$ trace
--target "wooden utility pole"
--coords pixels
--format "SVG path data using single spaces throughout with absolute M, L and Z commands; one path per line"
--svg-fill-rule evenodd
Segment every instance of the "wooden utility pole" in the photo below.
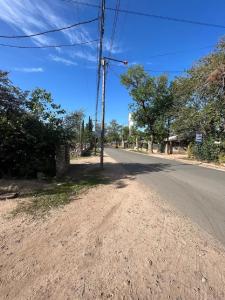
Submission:
M 105 22 L 105 0 L 102 0 L 101 3 L 101 9 L 100 28 L 100 38 L 99 45 L 98 62 L 97 81 L 97 93 L 96 98 L 95 117 L 95 133 L 96 135 L 97 128 L 98 114 L 98 110 L 99 92 L 100 88 L 101 70 L 101 64 L 103 48 L 103 42 Z M 97 144 L 97 136 L 95 136 L 95 144 L 94 146 L 95 150 L 95 154 L 96 156 Z
M 108 60 L 113 61 L 120 62 L 126 65 L 129 63 L 127 61 L 119 60 L 114 58 L 104 57 L 101 61 L 102 71 L 103 69 L 102 82 L 102 111 L 101 130 L 101 143 L 100 162 L 100 167 L 103 168 L 104 162 L 104 148 L 105 130 L 105 98 L 106 80 L 106 69 L 108 64 Z
M 101 129 L 101 147 L 100 160 L 100 164 L 101 168 L 103 168 L 104 162 L 104 148 L 105 130 L 105 96 L 106 78 L 106 72 L 107 62 L 104 58 L 101 60 L 102 70 L 103 70 L 102 75 L 102 112 Z

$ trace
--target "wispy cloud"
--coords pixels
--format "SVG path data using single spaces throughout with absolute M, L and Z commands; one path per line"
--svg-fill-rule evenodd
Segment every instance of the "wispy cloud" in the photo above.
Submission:
M 4 1 L 0 1 L 0 9 L 1 13 L 0 18 L 1 19 L 16 30 L 17 32 L 21 32 L 25 34 L 30 34 L 41 30 L 45 30 L 47 25 L 39 14 L 33 2 L 29 0 L 22 1 L 12 0 L 10 2 Z M 55 41 L 51 38 L 46 36 L 38 36 L 31 39 L 37 44 L 41 45 Z
M 114 42 L 111 50 L 111 41 L 109 39 L 105 38 L 105 43 L 104 41 L 103 49 L 106 51 L 111 51 L 111 54 L 115 54 L 123 52 L 122 48 L 121 48 Z
M 70 56 L 74 58 L 77 58 L 88 61 L 88 62 L 95 63 L 97 62 L 97 56 L 96 49 L 85 48 L 81 47 L 84 49 L 80 50 L 72 50 L 74 51 L 70 53 Z M 120 53 L 123 51 L 116 45 L 115 44 L 111 51 L 111 54 L 116 55 L 114 54 Z M 108 51 L 110 50 L 110 43 L 106 40 L 104 44 L 103 50 L 107 52 Z
M 29 68 L 24 67 L 20 68 L 14 68 L 15 71 L 29 73 L 35 73 L 44 72 L 44 69 L 42 67 L 34 68 Z
M 67 59 L 59 56 L 53 55 L 48 56 L 50 57 L 50 59 L 56 62 L 62 63 L 68 66 L 73 66 L 71 65 L 76 66 L 77 64 L 77 62 L 71 61 L 73 60 Z
M 80 21 L 78 17 L 79 13 L 77 13 L 77 18 L 74 19 L 74 13 L 71 12 L 71 6 L 62 1 L 50 1 L 40 0 L 36 1 L 30 0 L 25 0 L 21 1 L 17 0 L 0 0 L 0 21 L 2 21 L 9 25 L 13 29 L 12 34 L 30 34 L 50 29 L 63 27 Z M 18 42 L 24 44 L 29 44 L 31 40 L 35 45 L 41 46 L 50 44 L 54 45 L 64 43 L 79 43 L 84 41 L 95 40 L 98 36 L 98 25 L 97 22 L 90 25 L 86 25 L 56 33 L 38 36 L 25 40 L 23 39 Z M 85 60 L 91 63 L 96 63 L 97 58 L 96 51 L 96 43 L 90 43 L 83 46 L 77 49 L 78 48 L 57 48 L 50 50 L 59 55 L 63 55 L 63 57 L 57 55 L 50 57 L 53 61 L 63 63 L 66 65 L 75 65 L 74 59 Z M 114 42 L 111 52 L 114 55 L 123 52 L 123 49 Z M 106 37 L 103 47 L 105 52 L 110 51 L 110 40 Z M 71 59 L 64 58 L 67 54 Z
M 0 0 L 0 19 L 12 27 L 19 33 L 29 34 L 37 32 L 46 30 L 50 28 L 57 28 L 66 26 L 75 20 L 71 17 L 72 18 L 67 17 L 67 18 L 61 16 L 62 9 L 65 9 L 64 13 L 67 12 L 68 14 L 68 9 L 65 5 L 60 7 L 56 5 L 51 6 L 43 0 L 36 1 L 28 0 L 19 1 L 17 0 L 9 0 L 11 1 Z M 71 43 L 77 43 L 85 40 L 89 40 L 93 39 L 87 29 L 80 25 L 78 29 L 71 29 L 63 31 L 57 35 L 57 41 L 54 35 L 44 35 L 33 37 L 32 40 L 35 44 L 41 45 L 52 44 L 56 44 L 59 37 L 65 39 Z M 90 48 L 95 47 L 90 44 Z M 71 18 L 73 21 L 67 21 Z
M 97 57 L 96 53 L 94 54 L 89 51 L 84 51 L 76 50 L 72 52 L 71 56 L 74 57 L 75 57 L 86 60 L 90 62 L 95 62 L 97 61 Z

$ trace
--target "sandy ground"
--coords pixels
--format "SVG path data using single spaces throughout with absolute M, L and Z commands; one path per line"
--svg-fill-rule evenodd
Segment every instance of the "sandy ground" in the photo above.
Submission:
M 50 217 L 45 220 L 30 221 L 26 216 L 13 219 L 7 219 L 3 216 L 15 206 L 15 200 L 8 200 L 0 203 L 0 299 L 135 299 L 225 299 L 225 252 L 220 244 L 187 219 L 182 217 L 145 187 L 132 178 L 125 176 L 122 168 L 116 167 L 112 164 L 104 173 L 111 178 L 111 183 L 93 188 L 63 208 L 53 211 Z M 94 162 L 95 158 L 84 160 Z M 107 161 L 114 163 L 108 156 Z

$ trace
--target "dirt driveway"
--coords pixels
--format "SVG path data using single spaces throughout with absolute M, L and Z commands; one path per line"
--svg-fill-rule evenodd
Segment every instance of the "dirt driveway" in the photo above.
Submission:
M 183 218 L 154 194 L 131 177 L 127 176 L 122 167 L 115 167 L 111 158 L 107 157 L 109 163 L 104 175 L 109 179 L 108 184 L 103 184 L 91 189 L 61 209 L 54 210 L 48 219 L 31 220 L 26 216 L 8 219 L 4 217 L 15 205 L 15 200 L 8 200 L 0 203 L 0 299 L 132 299 L 225 299 L 225 251 L 223 247 L 195 225 L 188 220 Z M 85 162 L 96 163 L 96 158 L 86 158 Z

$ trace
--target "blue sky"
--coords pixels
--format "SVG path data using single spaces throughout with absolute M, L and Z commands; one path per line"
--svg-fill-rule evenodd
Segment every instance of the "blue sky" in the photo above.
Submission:
M 94 116 L 96 92 L 96 43 L 86 45 L 68 48 L 56 49 L 16 49 L 0 47 L 0 69 L 10 71 L 10 79 L 23 89 L 30 90 L 36 87 L 43 87 L 51 92 L 56 103 L 60 103 L 66 110 L 71 111 L 84 108 L 86 116 Z M 137 63 L 142 64 L 155 75 L 161 74 L 154 71 L 173 71 L 186 69 L 195 61 L 202 56 L 210 52 L 219 39 L 225 34 L 225 29 L 200 26 L 119 13 L 115 39 L 112 53 L 115 58 L 128 60 L 131 65 Z M 74 4 L 70 1 L 56 0 L 0 0 L 0 35 L 28 34 L 68 25 L 97 17 L 98 9 Z M 120 8 L 145 12 L 172 17 L 225 25 L 224 13 L 225 9 L 225 0 L 173 0 L 169 1 L 163 0 L 121 0 Z M 128 105 L 131 100 L 126 90 L 120 84 L 118 75 L 125 71 L 125 66 L 112 66 L 108 73 L 106 95 L 106 121 L 116 119 L 122 124 L 126 124 L 128 116 Z M 98 38 L 97 22 L 58 33 L 54 33 L 29 39 L 14 40 L 10 39 L 0 39 L 0 43 L 20 45 L 41 45 L 78 43 L 82 40 L 92 40 Z M 114 13 L 106 10 L 106 29 L 104 47 L 104 54 L 108 53 Z M 176 51 L 187 51 L 179 54 L 157 57 L 152 56 Z M 106 0 L 107 6 L 115 7 L 116 0 Z M 90 0 L 88 2 L 99 4 L 99 0 Z M 171 78 L 179 73 L 168 73 Z

